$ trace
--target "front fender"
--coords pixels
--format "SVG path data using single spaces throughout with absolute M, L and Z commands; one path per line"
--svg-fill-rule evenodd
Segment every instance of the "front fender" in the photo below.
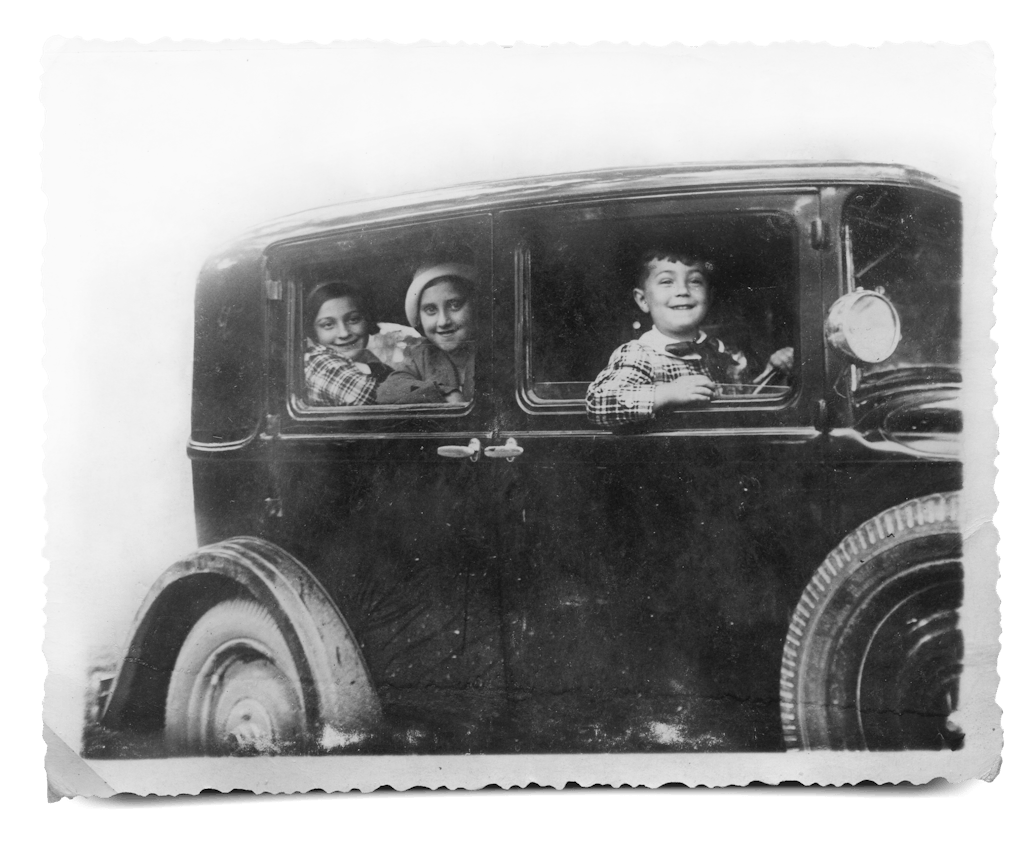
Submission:
M 198 618 L 221 600 L 242 596 L 252 598 L 269 611 L 286 639 L 299 671 L 307 710 L 321 725 L 347 731 L 369 727 L 380 717 L 381 706 L 359 646 L 349 626 L 315 577 L 295 558 L 274 544 L 255 537 L 239 537 L 204 547 L 170 567 L 152 587 L 135 617 L 126 652 L 101 719 L 103 726 L 153 731 L 163 727 L 167 688 L 182 643 Z

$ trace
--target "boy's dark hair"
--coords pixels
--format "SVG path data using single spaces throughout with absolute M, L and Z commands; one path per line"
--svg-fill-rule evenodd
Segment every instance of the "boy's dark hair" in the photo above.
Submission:
M 353 299 L 369 324 L 369 334 L 379 333 L 380 328 L 374 315 L 370 309 L 366 298 L 357 290 L 348 284 L 340 281 L 329 281 L 316 286 L 308 295 L 305 302 L 303 314 L 304 330 L 306 337 L 315 340 L 316 336 L 314 325 L 318 313 L 325 302 L 337 298 L 348 297 Z
M 711 263 L 703 257 L 693 252 L 676 249 L 658 248 L 645 250 L 636 264 L 633 276 L 633 287 L 642 290 L 649 274 L 649 263 L 656 260 L 663 260 L 684 263 L 688 265 L 701 264 L 710 286 L 713 282 L 713 268 Z

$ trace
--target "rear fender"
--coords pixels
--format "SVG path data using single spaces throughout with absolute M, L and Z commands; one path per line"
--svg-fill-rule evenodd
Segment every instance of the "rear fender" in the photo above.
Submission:
M 136 616 L 125 654 L 101 720 L 106 727 L 149 731 L 162 729 L 168 685 L 181 645 L 198 618 L 220 601 L 241 596 L 252 598 L 268 610 L 283 633 L 300 674 L 306 708 L 312 720 L 344 731 L 370 727 L 380 717 L 381 707 L 359 645 L 337 607 L 311 573 L 291 555 L 267 541 L 252 537 L 241 537 L 204 547 L 170 567 L 153 585 Z

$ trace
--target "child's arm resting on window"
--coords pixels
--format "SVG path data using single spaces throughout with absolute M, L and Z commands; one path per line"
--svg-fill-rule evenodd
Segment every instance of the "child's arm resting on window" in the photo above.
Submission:
M 349 361 L 336 358 L 326 353 L 309 355 L 305 368 L 307 391 L 307 398 L 312 405 L 343 406 L 354 406 L 372 404 L 380 378 L 372 374 L 362 371 Z
M 447 397 L 435 383 L 420 380 L 404 370 L 394 370 L 380 385 L 377 392 L 377 403 L 382 404 L 406 404 L 429 403 L 442 403 L 447 401 Z
M 614 352 L 608 364 L 588 389 L 586 403 L 588 417 L 592 422 L 602 426 L 617 426 L 651 419 L 660 408 L 675 406 L 694 406 L 709 402 L 718 392 L 716 385 L 709 378 L 699 375 L 684 376 L 670 382 L 655 382 L 655 370 L 649 353 L 636 343 L 628 343 Z
M 655 388 L 654 411 L 667 407 L 691 407 L 708 403 L 714 398 L 719 396 L 719 389 L 716 383 L 704 375 L 684 375 L 671 382 L 656 383 Z

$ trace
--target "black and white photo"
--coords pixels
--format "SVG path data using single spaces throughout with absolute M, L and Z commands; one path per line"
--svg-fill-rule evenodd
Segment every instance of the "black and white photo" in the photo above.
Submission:
M 323 789 L 562 782 L 577 762 L 597 781 L 709 783 L 963 780 L 995 773 L 1000 749 L 993 646 L 996 630 L 991 357 L 991 64 L 980 46 L 606 48 L 405 47 L 359 44 L 285 51 L 272 46 L 143 50 L 70 41 L 55 48 L 45 79 L 44 177 L 48 180 L 47 349 L 76 348 L 70 365 L 48 368 L 48 554 L 51 560 L 46 722 L 56 738 L 115 791 L 188 792 L 211 786 L 289 791 L 296 757 Z

